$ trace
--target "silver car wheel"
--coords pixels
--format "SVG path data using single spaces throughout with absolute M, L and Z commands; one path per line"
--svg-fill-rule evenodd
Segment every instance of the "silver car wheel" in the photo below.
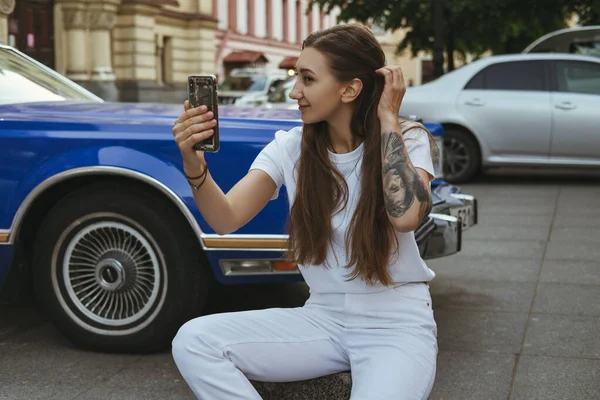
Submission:
M 443 159 L 445 172 L 453 176 L 459 175 L 463 173 L 467 170 L 471 162 L 468 150 L 465 144 L 455 138 L 444 138 L 444 152 Z
M 145 328 L 155 315 L 147 317 L 148 313 L 155 308 L 163 280 L 162 267 L 155 249 L 146 238 L 148 235 L 141 226 L 130 220 L 128 225 L 111 219 L 90 224 L 73 236 L 66 247 L 62 265 L 63 284 L 73 305 L 90 321 L 108 327 L 123 328 L 145 319 L 144 323 L 128 328 L 126 332 L 130 334 Z M 79 317 L 77 323 L 92 331 L 96 330 Z M 60 239 L 55 248 L 63 247 L 64 234 Z M 79 225 L 83 222 L 80 218 L 74 225 Z M 161 304 L 165 296 L 161 296 Z M 71 231 L 73 226 L 66 230 Z

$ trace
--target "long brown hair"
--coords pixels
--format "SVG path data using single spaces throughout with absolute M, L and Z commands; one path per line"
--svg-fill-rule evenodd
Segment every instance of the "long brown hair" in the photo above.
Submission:
M 380 123 L 377 114 L 378 105 L 384 86 L 384 78 L 374 72 L 385 65 L 385 55 L 380 45 L 368 29 L 358 24 L 342 24 L 308 35 L 301 48 L 311 47 L 322 53 L 327 60 L 331 73 L 340 82 L 348 82 L 356 78 L 362 80 L 363 88 L 356 100 L 351 122 L 352 135 L 363 141 L 362 175 L 359 200 L 345 238 L 346 251 L 349 262 L 345 267 L 349 269 L 348 280 L 360 277 L 370 286 L 379 282 L 385 285 L 393 284 L 388 266 L 391 255 L 397 252 L 398 246 L 395 230 L 386 212 L 382 178 L 381 143 Z M 301 155 L 299 161 L 296 194 L 289 216 L 288 258 L 298 263 L 319 265 L 325 262 L 332 237 L 331 217 L 335 210 L 346 206 L 348 199 L 348 187 L 344 178 L 330 160 L 327 149 L 329 138 L 328 128 L 325 121 L 312 124 L 304 124 L 301 142 Z

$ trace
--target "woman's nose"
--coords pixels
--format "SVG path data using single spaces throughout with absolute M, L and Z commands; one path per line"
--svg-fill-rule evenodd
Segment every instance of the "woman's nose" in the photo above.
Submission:
M 289 97 L 292 99 L 297 100 L 301 98 L 301 92 L 298 87 L 297 82 L 293 87 L 289 94 Z

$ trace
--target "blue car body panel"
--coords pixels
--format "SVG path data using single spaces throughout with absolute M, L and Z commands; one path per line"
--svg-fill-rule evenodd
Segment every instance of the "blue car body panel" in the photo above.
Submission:
M 161 182 L 184 203 L 204 234 L 215 233 L 202 218 L 195 205 L 191 190 L 182 172 L 181 156 L 171 134 L 172 125 L 182 112 L 182 105 L 131 103 L 53 102 L 0 106 L 0 197 L 2 201 L 0 208 L 0 232 L 9 232 L 10 243 L 0 243 L 0 289 L 11 265 L 16 230 L 15 215 L 30 193 L 46 180 L 80 168 L 111 167 L 139 173 Z M 219 109 L 221 150 L 215 154 L 205 154 L 212 176 L 225 193 L 245 174 L 258 153 L 273 138 L 276 131 L 301 125 L 299 112 L 295 110 L 281 110 L 228 107 L 224 106 Z M 260 214 L 235 234 L 284 234 L 288 207 L 287 197 L 283 189 L 278 199 L 270 202 Z M 299 275 L 280 275 L 248 277 L 224 277 L 218 266 L 219 259 L 247 257 L 267 257 L 282 256 L 280 251 L 257 252 L 225 251 L 207 251 L 207 257 L 218 280 L 228 283 L 293 281 L 302 279 Z M 443 136 L 443 129 L 440 124 L 424 123 L 433 136 Z M 435 179 L 434 186 L 445 182 Z

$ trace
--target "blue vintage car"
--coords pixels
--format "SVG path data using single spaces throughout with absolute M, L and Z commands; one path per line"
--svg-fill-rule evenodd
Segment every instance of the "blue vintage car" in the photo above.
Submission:
M 285 229 L 288 207 L 286 195 L 270 203 L 257 217 L 234 234 L 219 236 L 206 224 L 195 206 L 190 187 L 183 174 L 180 155 L 171 135 L 172 124 L 182 111 L 182 105 L 107 103 L 60 75 L 12 48 L 0 45 L 0 261 L 0 288 L 6 298 L 25 282 L 32 282 L 35 295 L 45 314 L 70 341 L 83 347 L 104 351 L 149 352 L 167 346 L 180 325 L 200 313 L 208 297 L 211 280 L 226 284 L 302 281 L 299 271 L 282 257 L 286 238 Z M 225 192 L 244 175 L 257 154 L 273 137 L 277 129 L 289 129 L 301 123 L 297 111 L 225 107 L 220 108 L 221 151 L 206 155 L 214 178 Z M 476 223 L 476 200 L 456 187 L 437 179 L 433 182 L 435 206 L 433 212 L 415 233 L 422 256 L 426 259 L 451 255 L 460 250 L 461 231 Z M 439 124 L 425 123 L 431 133 L 440 139 L 444 131 Z

